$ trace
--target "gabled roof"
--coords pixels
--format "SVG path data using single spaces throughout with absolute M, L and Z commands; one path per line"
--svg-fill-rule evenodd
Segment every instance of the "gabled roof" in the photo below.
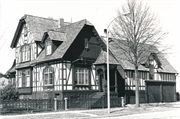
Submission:
M 28 28 L 29 28 L 32 35 L 33 35 L 33 39 L 36 41 L 41 41 L 42 37 L 44 33 L 45 32 L 49 29 L 56 28 L 58 25 L 58 20 L 49 19 L 35 16 L 29 15 L 24 15 L 19 21 L 17 28 L 15 33 L 11 44 L 11 48 L 14 48 L 15 47 L 17 42 L 19 41 L 17 40 L 20 34 L 20 32 L 22 28 L 23 24 L 27 23 L 26 24 Z
M 48 56 L 45 55 L 45 48 L 41 53 L 37 58 L 37 59 L 32 62 L 35 63 L 43 62 L 56 59 L 61 59 L 64 55 L 68 49 L 71 45 L 72 43 L 80 32 L 85 25 L 89 25 L 92 26 L 92 24 L 85 19 L 74 23 L 68 24 L 70 25 L 64 26 L 56 29 L 55 28 L 56 32 L 64 33 L 66 34 L 66 38 L 62 43 L 54 52 L 52 55 Z
M 123 69 L 128 70 L 134 70 L 134 65 L 128 61 L 128 60 L 122 49 L 120 47 L 124 48 L 124 49 L 126 48 L 125 44 L 122 43 L 126 41 L 121 41 L 121 42 L 117 39 L 111 39 L 111 41 L 109 43 L 109 51 L 111 52 L 115 59 L 118 59 L 112 63 L 116 63 L 117 60 L 118 62 L 123 68 Z M 141 60 L 141 64 L 144 64 L 147 60 L 150 54 L 151 56 L 151 53 L 157 53 L 157 57 L 161 64 L 161 68 L 157 69 L 159 73 L 160 72 L 173 73 L 178 73 L 173 67 L 162 54 L 158 54 L 159 51 L 158 50 L 156 47 L 153 47 L 148 45 L 144 48 L 148 49 L 150 49 L 141 56 L 143 56 Z M 139 70 L 145 71 L 149 71 L 149 68 L 144 67 L 146 66 L 140 65 L 138 69 Z M 105 37 L 101 37 L 105 44 L 106 44 L 106 42 L 104 38 Z M 151 47 L 153 48 L 150 48 Z

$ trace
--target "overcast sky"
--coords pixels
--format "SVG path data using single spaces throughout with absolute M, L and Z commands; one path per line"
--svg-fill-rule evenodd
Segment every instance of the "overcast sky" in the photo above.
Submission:
M 127 1 L 123 0 L 65 0 L 11 0 L 0 0 L 0 58 L 0 72 L 5 73 L 11 66 L 13 62 L 15 55 L 14 49 L 10 49 L 10 45 L 19 20 L 24 14 L 28 14 L 36 16 L 45 17 L 52 17 L 56 19 L 60 18 L 64 18 L 65 21 L 70 22 L 70 21 L 75 22 L 83 19 L 87 19 L 89 21 L 93 24 L 100 35 L 104 35 L 102 30 L 107 27 L 110 22 L 116 17 L 116 13 L 117 9 L 121 7 Z M 164 41 L 166 43 L 172 44 L 173 46 L 171 50 L 172 54 L 167 58 L 179 73 L 180 71 L 180 34 L 180 0 L 141 0 L 145 3 L 148 1 L 149 6 L 151 7 L 151 11 L 157 14 L 164 31 L 168 31 L 168 35 Z

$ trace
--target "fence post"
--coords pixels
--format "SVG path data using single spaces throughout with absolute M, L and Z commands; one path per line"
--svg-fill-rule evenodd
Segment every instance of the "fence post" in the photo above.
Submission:
M 54 109 L 56 112 L 57 108 L 57 98 L 54 98 Z
M 105 96 L 103 94 L 102 101 L 102 107 L 104 110 L 104 98 Z
M 64 98 L 65 102 L 65 110 L 67 110 L 67 99 L 69 98 L 66 97 Z
M 29 110 L 29 98 L 27 98 L 27 113 Z
M 121 97 L 121 102 L 123 109 L 124 107 L 124 97 Z

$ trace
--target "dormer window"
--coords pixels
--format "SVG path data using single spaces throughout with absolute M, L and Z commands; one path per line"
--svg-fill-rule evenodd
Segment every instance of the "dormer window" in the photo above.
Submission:
M 45 46 L 46 50 L 46 55 L 50 55 L 52 52 L 52 42 L 51 41 L 47 41 L 45 42 L 46 48 Z
M 29 45 L 24 45 L 21 49 L 21 54 L 22 62 L 29 61 L 30 59 L 30 49 Z

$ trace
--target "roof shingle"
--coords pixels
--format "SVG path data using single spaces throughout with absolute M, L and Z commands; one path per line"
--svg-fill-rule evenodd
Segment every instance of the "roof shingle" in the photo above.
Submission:
M 127 57 L 126 56 L 124 52 L 120 47 L 125 48 L 123 49 L 127 48 L 123 42 L 126 42 L 124 41 L 120 41 L 117 39 L 111 39 L 111 41 L 109 43 L 109 49 L 110 51 L 117 60 L 118 62 L 124 69 L 129 70 L 133 70 L 135 69 L 133 64 L 129 62 Z M 158 69 L 158 72 L 174 73 L 178 73 L 168 61 L 162 54 L 157 54 L 158 58 L 162 65 L 161 64 L 161 68 Z M 157 53 L 159 52 L 157 48 L 154 45 L 153 47 L 149 45 L 148 45 L 144 48 L 149 49 L 143 54 L 142 55 L 141 60 L 141 64 L 144 64 L 147 60 L 150 54 L 153 53 Z M 138 69 L 139 70 L 145 71 L 149 71 L 149 68 L 144 67 L 143 65 L 140 65 Z M 106 44 L 106 42 L 104 38 L 105 37 L 101 37 L 103 42 Z M 113 61 L 113 63 L 117 63 L 115 62 Z

